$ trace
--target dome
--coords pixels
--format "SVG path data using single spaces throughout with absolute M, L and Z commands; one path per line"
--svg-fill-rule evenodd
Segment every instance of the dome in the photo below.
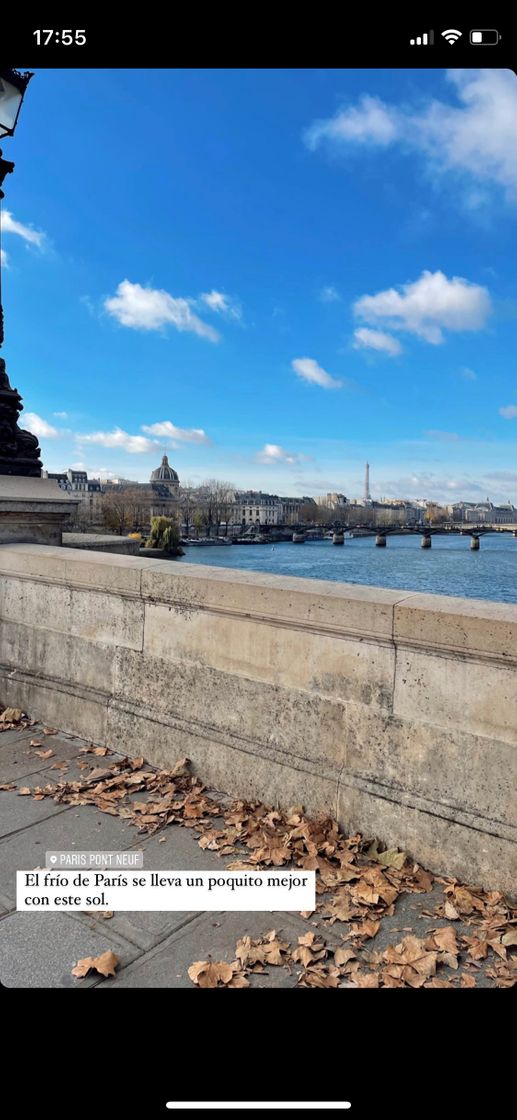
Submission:
M 167 481 L 178 482 L 179 480 L 177 472 L 170 467 L 167 455 L 163 455 L 162 462 L 159 468 L 152 471 L 151 478 L 151 482 L 156 481 L 158 482 L 163 481 Z

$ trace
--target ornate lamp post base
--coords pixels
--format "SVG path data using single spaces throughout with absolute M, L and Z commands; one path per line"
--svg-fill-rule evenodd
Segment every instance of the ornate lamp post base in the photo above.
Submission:
M 18 427 L 18 420 L 22 407 L 22 399 L 17 390 L 11 387 L 5 366 L 5 361 L 0 358 L 0 475 L 12 475 L 30 477 L 41 477 L 42 464 L 37 436 Z

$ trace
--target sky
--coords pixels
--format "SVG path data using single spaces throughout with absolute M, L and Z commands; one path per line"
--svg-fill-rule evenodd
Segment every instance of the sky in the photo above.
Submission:
M 14 139 L 4 140 L 4 157 L 16 161 L 15 173 L 7 178 L 2 222 L 3 296 L 6 321 L 5 357 L 10 378 L 25 400 L 20 424 L 39 435 L 45 469 L 56 472 L 73 466 L 95 476 L 146 480 L 165 452 L 185 484 L 216 477 L 239 487 L 297 496 L 339 491 L 352 498 L 362 495 L 365 459 L 369 461 L 372 497 L 517 501 L 517 76 L 508 70 L 191 70 L 39 70 L 29 86 Z

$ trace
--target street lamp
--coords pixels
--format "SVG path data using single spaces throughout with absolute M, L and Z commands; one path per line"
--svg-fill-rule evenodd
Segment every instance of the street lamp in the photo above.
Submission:
M 22 408 L 22 399 L 17 390 L 11 387 L 5 367 L 5 361 L 0 357 L 0 475 L 10 475 L 40 477 L 42 466 L 37 438 L 31 433 L 20 429 L 17 422 Z M 34 75 L 30 72 L 22 73 L 13 69 L 1 69 L 0 74 L 0 137 L 14 135 L 25 93 L 29 82 Z M 2 188 L 5 177 L 14 170 L 14 163 L 3 159 L 0 149 L 0 203 L 5 196 Z M 0 347 L 4 341 L 3 310 L 1 298 L 1 253 L 0 256 Z
M 0 138 L 13 135 L 16 127 L 24 96 L 29 82 L 34 75 L 30 72 L 21 73 L 13 69 L 0 70 Z

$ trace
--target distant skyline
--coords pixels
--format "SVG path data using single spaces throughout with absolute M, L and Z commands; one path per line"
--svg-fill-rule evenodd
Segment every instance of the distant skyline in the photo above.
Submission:
M 4 141 L 4 156 L 17 164 L 7 183 L 2 219 L 3 291 L 6 325 L 4 351 L 10 377 L 25 399 L 21 423 L 39 436 L 46 470 L 86 469 L 91 476 L 147 479 L 165 451 L 183 483 L 219 477 L 240 487 L 301 496 L 337 491 L 361 498 L 368 459 L 373 497 L 426 497 L 439 502 L 517 499 L 517 273 L 517 76 L 506 70 L 40 70 L 29 86 L 15 139 Z

